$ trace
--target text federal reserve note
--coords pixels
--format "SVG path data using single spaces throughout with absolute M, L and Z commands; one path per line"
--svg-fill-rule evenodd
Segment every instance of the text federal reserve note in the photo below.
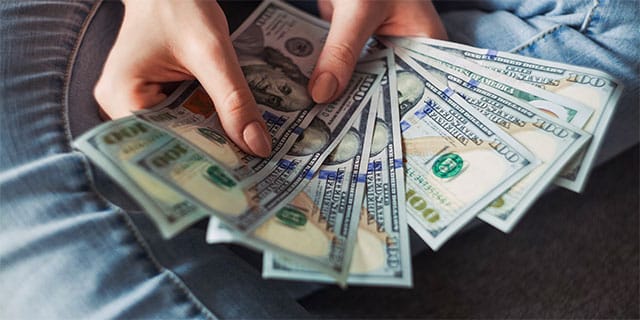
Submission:
M 475 80 L 468 76 L 445 67 L 438 63 L 430 65 L 423 62 L 419 62 L 431 78 L 438 79 L 463 98 L 471 105 L 519 142 L 541 160 L 541 164 L 497 199 L 478 216 L 504 232 L 509 232 L 526 211 L 553 180 L 570 159 L 587 143 L 591 135 L 581 130 L 567 124 L 559 119 L 550 117 L 534 107 Z M 403 51 L 407 54 L 411 55 L 409 51 Z
M 455 43 L 424 38 L 415 38 L 416 41 L 427 44 L 451 54 L 473 61 L 485 67 L 518 80 L 524 81 L 556 94 L 576 100 L 593 109 L 594 113 L 587 122 L 583 129 L 587 132 L 593 134 L 591 142 L 577 155 L 572 160 L 557 179 L 556 183 L 571 190 L 579 192 L 583 189 L 597 153 L 599 149 L 623 88 L 622 83 L 609 75 L 598 70 L 528 57 L 495 50 L 476 48 Z
M 367 172 L 367 185 L 363 208 L 361 211 L 355 250 L 347 282 L 349 284 L 399 286 L 410 287 L 412 280 L 407 220 L 404 199 L 404 178 L 402 160 L 402 148 L 400 132 L 400 118 L 397 106 L 397 96 L 393 57 L 392 50 L 386 50 L 362 59 L 364 60 L 386 55 L 389 69 L 382 82 L 380 93 L 373 101 L 373 107 L 378 106 Z M 265 253 L 262 273 L 266 277 L 288 279 L 301 279 L 313 281 L 332 282 L 331 278 L 310 270 L 284 262 L 270 253 Z
M 399 106 L 402 119 L 400 123 L 404 148 L 407 210 L 409 214 L 409 223 L 428 245 L 435 250 L 494 200 L 527 174 L 538 164 L 538 160 L 528 150 L 498 127 L 437 79 L 433 79 L 415 60 L 401 52 L 396 52 L 396 59 Z
M 446 67 L 462 73 L 497 90 L 501 91 L 517 99 L 524 101 L 577 127 L 582 128 L 587 122 L 593 113 L 592 109 L 582 103 L 522 82 L 514 81 L 509 77 L 486 68 L 476 68 L 477 64 L 422 43 L 415 42 L 405 38 L 384 38 L 381 42 L 390 44 L 395 47 L 402 47 L 412 52 L 412 57 L 432 65 L 438 63 Z

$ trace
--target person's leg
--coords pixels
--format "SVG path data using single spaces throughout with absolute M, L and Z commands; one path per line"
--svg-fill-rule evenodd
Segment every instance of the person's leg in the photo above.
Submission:
M 101 4 L 92 1 L 72 2 L 4 1 L 0 3 L 0 113 L 0 281 L 0 318 L 123 318 L 157 317 L 167 318 L 264 317 L 300 317 L 308 315 L 278 284 L 260 280 L 260 272 L 249 265 L 226 246 L 209 246 L 204 243 L 204 229 L 193 228 L 169 241 L 163 241 L 144 215 L 135 213 L 125 196 L 120 200 L 131 212 L 127 212 L 97 192 L 96 185 L 111 186 L 114 182 L 95 174 L 85 156 L 70 147 L 71 136 L 87 129 L 97 114 L 91 91 L 99 70 L 119 25 L 117 16 L 122 14 L 120 1 Z M 71 130 L 68 119 L 73 117 Z
M 640 7 L 635 0 L 606 1 L 596 0 L 569 0 L 565 1 L 545 0 L 528 1 L 524 0 L 507 0 L 449 1 L 443 0 L 436 2 L 451 41 L 462 43 L 478 47 L 488 48 L 603 70 L 622 81 L 625 88 L 597 158 L 598 165 L 602 163 L 634 145 L 640 140 L 638 133 L 639 104 L 638 61 L 640 61 L 640 25 L 637 18 L 640 14 Z

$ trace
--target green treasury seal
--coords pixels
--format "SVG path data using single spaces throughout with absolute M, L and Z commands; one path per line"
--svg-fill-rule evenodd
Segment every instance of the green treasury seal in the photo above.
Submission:
M 219 187 L 223 189 L 229 190 L 237 185 L 219 166 L 212 165 L 207 168 L 205 176 L 207 178 Z
M 301 212 L 295 209 L 289 207 L 285 207 L 279 211 L 276 215 L 278 221 L 290 227 L 294 228 L 298 228 L 303 226 L 307 223 L 307 219 L 305 215 Z
M 435 176 L 445 179 L 454 177 L 458 175 L 462 170 L 464 161 L 460 156 L 454 153 L 448 153 L 439 157 L 434 163 L 432 167 L 432 170 Z

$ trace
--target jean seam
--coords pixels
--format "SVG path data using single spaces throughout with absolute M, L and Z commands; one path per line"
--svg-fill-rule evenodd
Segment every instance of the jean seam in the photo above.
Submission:
M 532 46 L 541 40 L 561 29 L 564 25 L 560 24 L 551 27 L 546 30 L 535 35 L 531 38 L 522 44 L 510 50 L 508 51 L 512 53 L 517 53 L 527 48 Z
M 217 319 L 219 318 L 200 301 L 173 271 L 162 266 L 162 265 L 153 254 L 151 249 L 131 219 L 123 209 L 112 203 L 100 193 L 96 191 L 94 176 L 90 173 L 90 164 L 88 158 L 81 152 L 74 151 L 80 156 L 84 168 L 83 172 L 89 184 L 91 192 L 108 208 L 113 209 L 118 216 L 122 219 L 125 226 L 133 236 L 136 242 L 140 247 L 146 258 L 146 261 L 150 263 L 158 273 L 167 275 L 171 281 L 192 304 L 208 319 Z
M 77 56 L 79 50 L 84 38 L 86 31 L 97 11 L 104 0 L 96 0 L 87 14 L 82 24 L 75 40 L 75 43 L 71 51 L 67 60 L 67 65 L 63 77 L 63 92 L 61 104 L 64 107 L 61 109 L 62 115 L 62 120 L 66 139 L 65 146 L 71 148 L 71 142 L 73 139 L 71 132 L 70 123 L 68 112 L 70 83 L 71 83 L 71 77 Z
M 592 5 L 585 17 L 585 19 L 582 24 L 579 30 L 580 33 L 585 33 L 586 29 L 590 26 L 590 24 L 592 21 L 595 13 L 598 8 L 599 8 L 600 4 L 600 0 L 594 0 Z
M 115 213 L 124 220 L 124 224 L 133 235 L 136 241 L 143 251 L 148 260 L 155 268 L 158 273 L 167 275 L 171 282 L 186 296 L 188 301 L 204 316 L 209 319 L 215 319 L 219 318 L 200 301 L 174 272 L 162 266 L 153 254 L 151 249 L 144 239 L 131 219 L 123 209 L 112 203 L 101 194 L 97 190 L 90 168 L 89 159 L 82 153 L 77 151 L 83 164 L 83 173 L 88 182 L 91 192 L 107 207 L 114 209 Z M 62 104 L 62 120 L 66 138 L 65 147 L 69 147 L 72 153 L 76 153 L 71 147 L 72 136 L 70 127 L 69 112 L 69 95 L 71 79 L 77 56 L 87 30 L 93 18 L 102 4 L 104 0 L 96 0 L 86 16 L 82 25 L 78 33 L 73 47 L 67 60 L 68 64 L 65 71 L 64 76 Z

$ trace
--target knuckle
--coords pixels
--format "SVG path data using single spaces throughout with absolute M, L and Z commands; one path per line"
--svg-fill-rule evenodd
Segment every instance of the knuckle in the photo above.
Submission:
M 93 90 L 93 95 L 96 100 L 100 105 L 105 106 L 107 103 L 109 99 L 110 95 L 109 93 L 110 91 L 106 82 L 103 78 L 100 78 L 96 84 Z
M 223 104 L 222 108 L 220 109 L 224 111 L 223 116 L 232 121 L 238 121 L 242 119 L 255 112 L 254 108 L 255 104 L 252 94 L 248 88 L 241 88 L 239 89 L 235 89 L 226 95 L 223 100 Z
M 208 37 L 203 37 L 199 39 L 193 39 L 191 44 L 191 50 L 198 53 L 205 55 L 209 55 L 216 52 L 220 51 L 223 46 L 222 41 L 218 37 L 211 35 L 206 36 Z
M 93 89 L 93 94 L 95 99 L 99 106 L 98 113 L 103 120 L 108 120 L 114 118 L 114 104 L 113 97 L 113 91 L 108 81 L 106 81 L 102 78 L 100 78 Z
M 330 63 L 334 64 L 341 68 L 346 68 L 348 69 L 355 65 L 357 58 L 353 50 L 350 46 L 342 44 L 331 44 L 324 47 L 330 58 Z

